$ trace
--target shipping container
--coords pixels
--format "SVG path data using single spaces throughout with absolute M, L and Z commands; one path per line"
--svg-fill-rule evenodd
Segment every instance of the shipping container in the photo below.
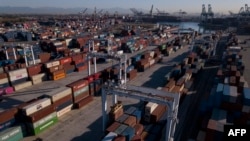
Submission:
M 27 81 L 22 83 L 14 85 L 13 86 L 14 90 L 17 91 L 28 87 L 32 86 L 32 82 L 31 81 Z
M 30 123 L 27 123 L 29 127 L 36 128 L 42 125 L 48 121 L 56 117 L 58 115 L 56 114 L 58 113 L 54 112 L 41 119 L 33 123 L 29 122 Z
M 78 90 L 86 86 L 88 86 L 88 81 L 86 80 L 78 80 L 72 83 L 67 85 L 69 87 L 71 87 L 73 92 Z
M 51 105 L 51 101 L 50 98 L 44 98 L 42 99 L 41 99 L 33 103 L 22 108 L 24 112 L 25 115 L 31 115 L 31 114 L 36 112 L 50 105 Z
M 9 76 L 16 76 L 22 74 L 27 74 L 27 70 L 28 69 L 25 68 L 21 69 L 10 71 L 8 73 Z
M 65 87 L 60 87 L 56 89 L 45 93 L 44 95 L 51 98 L 52 102 L 53 103 L 54 103 L 58 100 L 68 95 L 71 95 L 72 93 L 71 88 Z
M 71 104 L 64 108 L 57 111 L 57 117 L 59 118 L 64 115 L 71 111 L 73 107 L 72 101 Z
M 117 135 L 117 134 L 113 132 L 109 132 L 102 140 L 103 141 L 113 141 L 113 140 Z
M 135 129 L 129 126 L 120 134 L 126 138 L 126 141 L 130 141 L 135 134 Z
M 129 126 L 122 124 L 121 124 L 114 132 L 118 134 L 120 134 Z
M 44 64 L 46 68 L 50 68 L 55 66 L 59 66 L 60 65 L 60 61 L 52 61 Z
M 30 130 L 32 131 L 30 131 L 33 135 L 37 135 L 49 128 L 58 122 L 58 118 L 56 117 L 52 118 L 51 120 L 49 120 L 43 124 L 35 128 L 32 128 L 31 126 Z
M 42 73 L 42 64 L 38 64 L 31 66 L 27 67 L 28 76 L 30 77 L 36 75 L 40 73 Z
M 9 83 L 9 82 L 8 78 L 2 78 L 4 79 L 0 79 L 0 85 L 3 84 Z
M 111 124 L 106 130 L 106 131 L 110 132 L 114 132 L 121 124 L 119 122 L 115 122 Z
M 76 106 L 75 104 L 76 108 L 78 108 L 78 109 L 83 107 L 87 105 L 88 104 L 93 101 L 93 97 L 91 96 L 89 96 L 83 99 L 78 102 L 76 102 Z
M 21 74 L 9 75 L 9 79 L 12 85 L 19 83 L 16 81 L 20 80 L 22 82 L 27 80 L 28 76 L 28 74 L 26 73 L 19 73 Z
M 116 121 L 120 123 L 124 123 L 124 121 L 130 116 L 126 114 L 123 114 L 123 115 L 119 117 Z
M 66 77 L 66 74 L 65 73 L 61 73 L 61 74 L 54 75 L 52 76 L 52 80 L 57 81 L 55 80 L 59 80 Z
M 147 115 L 151 114 L 158 105 L 159 104 L 150 102 L 146 105 L 145 110 L 145 114 L 149 114 Z
M 126 110 L 125 111 L 124 113 L 130 115 L 131 115 L 138 109 L 135 107 L 130 107 Z
M 22 139 L 23 138 L 23 134 L 22 131 L 21 126 L 17 126 L 15 127 L 11 127 L 1 132 L 0 133 L 0 141 L 18 141 Z
M 30 115 L 25 117 L 28 122 L 35 122 L 43 118 L 52 113 L 56 111 L 56 109 L 54 105 L 50 105 L 34 113 L 30 114 Z
M 10 119 L 5 119 L 6 121 L 5 122 L 1 122 L 0 125 L 0 132 L 7 129 L 8 128 L 14 125 L 16 120 L 15 120 L 14 116 Z

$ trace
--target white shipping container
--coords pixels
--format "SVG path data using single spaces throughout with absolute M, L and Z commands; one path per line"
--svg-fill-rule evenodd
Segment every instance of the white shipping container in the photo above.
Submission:
M 4 84 L 9 82 L 8 79 L 9 78 L 2 78 L 4 79 L 0 79 L 0 84 Z
M 26 115 L 30 115 L 50 105 L 51 105 L 51 101 L 50 98 L 44 98 L 42 99 L 41 99 L 33 103 L 22 108 L 24 112 Z
M 57 112 L 57 117 L 60 117 L 64 115 L 70 111 L 71 111 L 71 110 L 73 106 L 73 104 L 70 105 L 61 110 Z
M 81 50 L 76 48 L 74 49 L 69 50 L 72 52 L 79 53 L 80 51 Z
M 149 61 L 149 64 L 152 65 L 155 63 L 155 59 L 153 59 Z
M 110 132 L 101 140 L 104 141 L 112 141 L 117 135 L 117 133 L 111 132 Z
M 66 43 L 66 46 L 69 46 L 71 41 L 73 40 L 71 39 L 65 39 Z
M 54 42 L 54 46 L 58 46 L 62 45 L 62 42 Z
M 20 74 L 17 74 L 9 76 L 9 79 L 11 82 L 14 81 L 21 79 L 26 78 L 28 77 L 28 73 L 24 73 Z
M 46 73 L 40 73 L 42 74 L 33 75 L 31 78 L 32 82 L 34 80 L 41 80 L 39 79 L 46 80 L 47 78 L 47 77 Z
M 150 54 L 151 57 L 154 57 L 155 52 L 153 51 L 151 51 Z
M 26 81 L 28 82 L 24 82 L 13 86 L 15 91 L 17 91 L 25 88 L 28 87 L 32 86 L 32 82 L 30 81 Z
M 40 59 L 36 59 L 35 62 L 35 64 L 41 63 L 41 60 Z M 28 61 L 29 66 L 30 65 L 34 65 L 34 61 Z
M 34 79 L 36 80 L 32 80 L 32 84 L 35 85 L 43 82 L 43 80 L 41 79 Z
M 68 87 L 62 87 L 58 88 L 52 91 L 46 93 L 45 95 L 49 96 L 51 98 L 52 102 L 54 102 L 68 95 L 71 95 L 72 93 L 72 89 Z
M 13 76 L 27 73 L 27 69 L 25 68 L 20 69 L 11 71 L 8 72 L 9 77 L 10 76 Z
M 156 108 L 158 105 L 159 104 L 155 103 L 150 102 L 146 105 L 145 110 L 145 114 L 148 113 L 146 114 L 151 114 Z
M 51 67 L 60 65 L 60 62 L 58 61 L 54 61 L 46 63 L 45 64 L 46 68 L 51 68 Z

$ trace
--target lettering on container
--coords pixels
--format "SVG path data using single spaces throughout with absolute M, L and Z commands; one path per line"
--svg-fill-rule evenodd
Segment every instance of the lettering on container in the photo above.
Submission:
M 6 140 L 12 136 L 18 133 L 19 132 L 21 131 L 18 129 L 13 131 L 7 135 L 1 138 L 3 139 L 0 140 Z
M 22 74 L 18 75 L 16 75 L 16 78 L 21 78 L 22 76 Z
M 43 109 L 41 108 L 43 107 L 42 104 L 38 104 L 36 107 L 37 110 Z

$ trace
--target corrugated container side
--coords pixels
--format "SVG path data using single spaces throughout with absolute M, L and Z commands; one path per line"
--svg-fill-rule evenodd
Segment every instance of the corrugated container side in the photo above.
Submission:
M 36 102 L 26 106 L 22 108 L 25 114 L 28 115 L 29 115 L 36 112 L 37 111 L 38 111 L 50 105 L 51 105 L 51 100 L 48 98 L 45 98 L 41 99 L 37 101 Z
M 109 126 L 106 130 L 109 132 L 114 132 L 121 124 L 119 122 L 115 122 Z
M 52 119 L 57 116 L 56 112 L 54 112 L 41 119 L 33 123 L 28 123 L 30 127 L 36 128 L 41 125 Z
M 58 118 L 56 117 L 54 117 L 54 118 L 48 121 L 34 129 L 30 129 L 33 130 L 31 132 L 35 135 L 39 134 L 40 133 L 49 128 L 58 122 Z
M 20 126 L 15 126 L 17 127 L 11 127 L 7 129 L 2 132 L 0 132 L 0 141 L 17 141 L 22 139 L 23 137 L 22 130 Z
M 122 124 L 121 124 L 114 132 L 118 134 L 120 134 L 129 126 Z
M 29 81 L 15 85 L 13 85 L 15 91 L 17 91 L 25 88 L 28 87 L 32 86 L 32 82 L 30 81 Z
M 26 120 L 30 122 L 35 122 L 41 119 L 54 112 L 55 112 L 55 108 L 54 105 L 50 105 L 50 106 L 44 108 L 26 117 Z
M 72 94 L 72 92 L 70 88 L 66 87 L 61 87 L 59 88 L 58 88 L 45 94 L 46 96 L 50 97 L 53 103 L 64 97 Z
M 58 111 L 57 112 L 57 116 L 58 118 L 66 114 L 72 110 L 73 106 L 73 104 L 71 104 L 66 107 Z

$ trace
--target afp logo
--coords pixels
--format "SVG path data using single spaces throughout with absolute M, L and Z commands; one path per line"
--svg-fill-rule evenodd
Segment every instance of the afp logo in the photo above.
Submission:
M 248 141 L 249 141 L 250 133 L 250 127 L 246 125 L 245 126 L 233 125 L 225 125 L 224 128 L 224 139 L 225 141 L 230 140 Z

